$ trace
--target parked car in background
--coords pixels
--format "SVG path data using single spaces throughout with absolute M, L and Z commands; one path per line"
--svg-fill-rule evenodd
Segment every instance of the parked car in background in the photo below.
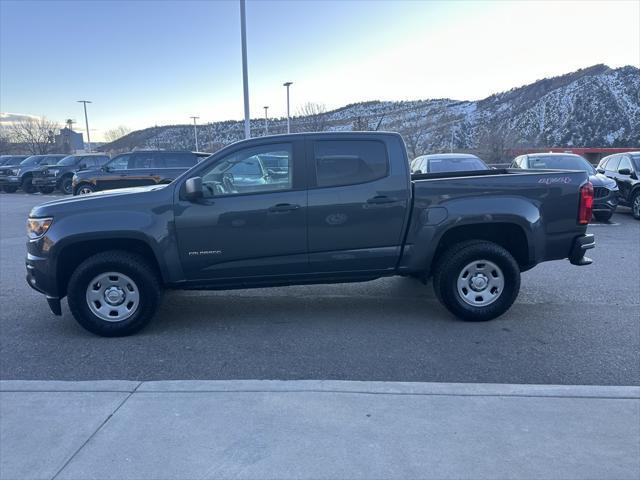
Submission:
M 22 161 L 28 157 L 28 155 L 1 155 L 0 158 L 0 166 L 12 166 L 17 165 Z
M 597 221 L 608 221 L 615 211 L 618 204 L 618 187 L 615 182 L 601 173 L 598 173 L 594 167 L 585 159 L 579 155 L 568 153 L 533 153 L 519 156 L 514 159 L 510 168 L 525 169 L 544 169 L 577 170 L 586 171 L 589 175 L 589 180 L 593 186 L 594 190 L 594 196 L 593 215 Z
M 613 155 L 603 158 L 600 162 L 597 169 L 598 172 L 605 175 L 615 181 L 619 189 L 619 198 L 620 204 L 630 207 L 634 218 L 640 220 L 640 151 Z
M 449 153 L 443 154 L 433 154 L 416 157 L 411 164 L 411 174 L 429 173 L 450 172 L 488 170 L 490 169 L 480 158 L 471 154 Z
M 81 170 L 90 169 L 98 169 L 107 163 L 110 159 L 109 155 L 102 153 L 87 153 L 83 154 L 68 155 L 63 158 L 54 165 L 50 165 L 42 166 L 33 172 L 33 177 L 32 184 L 42 193 L 50 193 L 57 189 L 66 194 L 72 194 L 72 180 L 75 173 Z
M 169 183 L 210 154 L 206 153 L 185 151 L 136 151 L 118 155 L 98 169 L 79 171 L 73 176 L 72 185 L 73 195 L 87 194 L 96 191 L 130 187 L 163 184 Z
M 19 187 L 26 193 L 34 193 L 36 190 L 32 183 L 33 176 L 33 172 L 43 165 L 53 165 L 66 156 L 63 154 L 48 154 L 46 155 L 37 155 L 29 156 L 17 165 L 12 167 L 2 167 L 0 174 L 0 184 L 5 192 L 10 193 L 14 193 Z

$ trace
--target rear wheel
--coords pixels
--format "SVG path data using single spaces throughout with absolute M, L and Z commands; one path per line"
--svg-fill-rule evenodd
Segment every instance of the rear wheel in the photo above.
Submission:
M 611 218 L 614 212 L 610 211 L 606 211 L 608 212 L 594 212 L 593 216 L 594 216 L 597 221 L 602 222 L 608 222 Z
M 95 191 L 95 187 L 90 184 L 86 183 L 83 183 L 78 186 L 76 190 L 76 195 L 83 195 L 92 193 Z
M 640 220 L 640 189 L 638 189 L 634 194 L 632 197 L 631 206 L 632 210 L 632 214 L 634 218 Z
M 66 195 L 69 195 L 73 193 L 72 184 L 72 178 L 68 177 L 62 180 L 59 187 L 62 193 Z
M 49 194 L 53 192 L 54 191 L 54 187 L 38 187 L 38 191 L 43 194 Z
M 436 295 L 448 310 L 459 318 L 468 321 L 487 321 L 502 315 L 510 308 L 519 293 L 520 281 L 520 269 L 512 255 L 504 248 L 494 243 L 485 241 L 470 241 L 454 245 L 442 254 L 434 270 L 433 284 Z
M 73 316 L 82 327 L 97 335 L 109 337 L 130 335 L 138 331 L 148 324 L 154 315 L 161 298 L 161 286 L 157 275 L 145 259 L 139 255 L 121 251 L 108 251 L 92 256 L 79 265 L 73 273 L 68 285 L 68 303 Z
M 18 187 L 13 185 L 6 185 L 2 187 L 2 190 L 6 193 L 14 193 L 17 191 Z
M 30 175 L 25 177 L 22 181 L 21 187 L 24 192 L 27 193 L 32 194 L 30 193 L 35 193 L 36 189 L 32 182 L 32 178 Z

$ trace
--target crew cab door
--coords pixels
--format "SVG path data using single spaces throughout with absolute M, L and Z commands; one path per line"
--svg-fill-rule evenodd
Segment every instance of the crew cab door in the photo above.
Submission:
M 388 271 L 394 269 L 399 258 L 405 225 L 409 208 L 410 184 L 407 159 L 400 140 L 384 141 L 382 136 L 363 135 L 362 137 L 310 137 L 307 141 L 307 168 L 311 183 L 308 196 L 308 235 L 310 268 L 311 272 L 332 272 L 348 274 L 354 272 Z
M 195 169 L 189 177 L 200 176 L 203 182 L 204 198 L 188 202 L 183 196 L 177 200 L 175 211 L 175 223 L 179 252 L 184 272 L 188 280 L 210 281 L 247 282 L 266 277 L 288 276 L 305 273 L 308 269 L 306 220 L 307 212 L 307 196 L 304 172 L 304 143 L 301 138 L 294 141 L 279 139 L 258 140 L 214 156 Z M 266 178 L 261 169 L 261 156 L 278 156 L 286 167 L 288 173 L 277 179 Z M 184 182 L 177 187 L 183 189 Z

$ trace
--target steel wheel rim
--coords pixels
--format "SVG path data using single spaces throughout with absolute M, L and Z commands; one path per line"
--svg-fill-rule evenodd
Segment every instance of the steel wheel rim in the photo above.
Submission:
M 118 322 L 123 321 L 132 316 L 136 311 L 140 303 L 140 295 L 139 290 L 135 282 L 129 277 L 119 272 L 105 272 L 96 276 L 88 285 L 86 291 L 86 301 L 88 306 L 92 313 L 101 319 L 110 322 Z
M 501 269 L 495 263 L 482 259 L 468 263 L 460 272 L 457 281 L 457 290 L 460 297 L 466 304 L 476 307 L 483 307 L 492 304 L 501 296 L 504 289 L 504 275 Z
M 79 189 L 79 194 L 81 195 L 93 193 L 92 189 L 88 187 L 83 187 Z
M 636 216 L 640 216 L 640 194 L 639 194 L 635 196 L 633 206 L 633 211 Z

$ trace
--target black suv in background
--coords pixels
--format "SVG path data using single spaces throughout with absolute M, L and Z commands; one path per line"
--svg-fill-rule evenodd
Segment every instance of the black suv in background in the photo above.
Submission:
M 44 166 L 33 172 L 33 177 L 32 184 L 42 193 L 51 193 L 57 188 L 65 194 L 72 194 L 72 179 L 75 173 L 81 170 L 92 169 L 98 169 L 108 162 L 110 158 L 107 154 L 99 153 L 87 153 L 81 154 L 69 155 L 61 159 L 57 164 Z
M 156 185 L 169 183 L 210 154 L 206 153 L 183 151 L 136 151 L 118 155 L 99 169 L 80 171 L 73 176 L 72 187 L 74 195 L 88 194 L 96 191 L 130 187 Z
M 32 183 L 33 176 L 33 172 L 41 166 L 48 165 L 53 165 L 66 156 L 63 154 L 49 154 L 45 155 L 33 155 L 26 158 L 16 166 L 0 168 L 0 184 L 5 192 L 10 193 L 15 192 L 19 187 L 26 193 L 34 193 L 36 190 Z
M 597 221 L 607 222 L 613 214 L 618 204 L 618 187 L 615 182 L 600 173 L 585 159 L 579 155 L 568 153 L 536 153 L 518 156 L 514 159 L 510 168 L 531 169 L 545 169 L 578 170 L 584 171 L 588 173 L 590 182 L 594 187 L 593 215 Z
M 598 172 L 612 179 L 617 183 L 619 190 L 619 198 L 620 204 L 630 207 L 634 218 L 640 220 L 640 151 L 611 155 L 606 157 L 601 160 L 597 168 Z

